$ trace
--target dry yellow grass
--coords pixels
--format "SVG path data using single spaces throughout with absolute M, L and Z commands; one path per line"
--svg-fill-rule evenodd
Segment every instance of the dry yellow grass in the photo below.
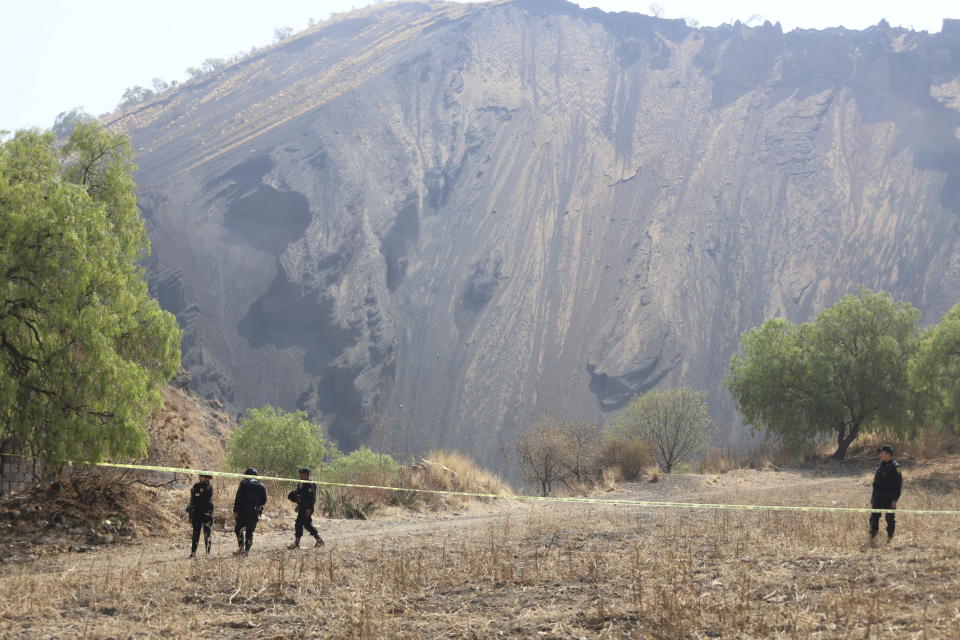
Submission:
M 512 489 L 497 475 L 481 467 L 469 456 L 458 451 L 436 450 L 430 452 L 423 458 L 424 480 L 423 488 L 486 494 L 513 495 Z
M 182 560 L 183 540 L 176 550 L 160 541 L 79 560 L 65 555 L 62 562 L 9 567 L 0 578 L 0 637 L 343 638 L 530 638 L 953 638 L 960 623 L 959 518 L 900 515 L 897 542 L 891 547 L 862 553 L 866 516 L 851 514 L 716 512 L 576 505 L 523 506 L 507 502 L 499 512 L 469 520 L 439 517 L 361 523 L 319 522 L 329 547 L 316 551 L 289 552 L 279 549 L 289 532 L 265 533 L 249 558 L 240 561 L 225 554 L 223 538 L 218 538 L 215 558 L 197 561 Z M 680 479 L 706 501 L 862 506 L 868 496 L 870 479 L 864 474 L 820 477 L 752 471 L 721 475 L 728 485 L 716 490 L 692 476 Z M 956 464 L 908 471 L 902 507 L 960 507 Z M 635 490 L 662 491 L 679 479 L 666 476 L 656 485 L 644 483 Z
M 148 462 L 205 469 L 224 469 L 226 441 L 236 425 L 227 415 L 201 398 L 171 386 L 162 388 L 164 407 L 152 416 L 147 424 L 150 435 L 150 448 Z
M 398 486 L 416 489 L 510 496 L 514 493 L 509 485 L 495 474 L 481 467 L 469 456 L 460 452 L 443 450 L 434 450 L 422 457 L 418 463 L 401 470 Z M 436 510 L 446 508 L 460 508 L 477 501 L 487 502 L 486 498 L 476 499 L 460 496 L 450 496 L 412 491 L 396 493 L 390 496 L 391 501 L 416 509 L 423 507 L 430 510 Z

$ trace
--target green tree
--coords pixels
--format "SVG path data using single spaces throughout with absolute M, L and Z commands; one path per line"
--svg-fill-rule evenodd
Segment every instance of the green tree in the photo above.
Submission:
M 365 484 L 371 481 L 375 483 L 391 482 L 390 478 L 394 477 L 400 470 L 400 465 L 388 454 L 377 453 L 364 446 L 360 447 L 346 455 L 333 455 L 331 462 L 320 472 L 320 477 L 324 480 L 333 482 Z
M 619 435 L 646 442 L 658 463 L 665 473 L 670 473 L 676 465 L 688 461 L 703 450 L 708 442 L 712 424 L 702 392 L 697 392 L 685 387 L 647 393 L 633 398 L 620 414 L 613 430 Z
M 832 307 L 821 312 L 812 323 L 796 325 L 782 319 L 772 319 L 745 334 L 742 339 L 743 354 L 733 355 L 725 382 L 746 422 L 754 427 L 799 443 L 809 442 L 821 434 L 835 434 L 837 445 L 834 457 L 843 458 L 852 442 L 863 432 L 880 430 L 906 435 L 914 433 L 919 424 L 918 413 L 912 410 L 915 398 L 908 380 L 908 364 L 917 347 L 919 311 L 907 303 L 895 303 L 887 294 L 861 289 L 858 294 L 845 296 Z
M 166 81 L 165 79 L 158 77 L 154 77 L 151 82 L 154 94 L 160 94 L 173 88 L 178 84 L 176 80 L 170 81 Z
M 75 107 L 74 109 L 58 114 L 51 129 L 58 140 L 67 140 L 78 124 L 93 122 L 95 120 L 93 116 L 85 111 L 82 107 Z
M 146 448 L 145 418 L 162 405 L 158 387 L 174 375 L 179 365 L 180 332 L 174 317 L 162 310 L 148 292 L 139 263 L 150 250 L 136 204 L 131 146 L 124 135 L 108 132 L 92 121 L 77 124 L 65 145 L 57 145 L 53 134 L 22 130 L 0 146 L 0 272 L 4 273 L 0 303 L 0 438 L 10 438 L 28 452 L 54 463 L 67 459 L 96 459 L 144 455 Z
M 203 73 L 210 73 L 222 69 L 227 65 L 227 61 L 222 58 L 208 58 L 203 61 L 201 68 Z
M 911 364 L 911 380 L 920 393 L 925 405 L 929 407 L 943 425 L 954 428 L 960 425 L 960 302 L 943 316 L 938 324 L 922 336 L 916 357 Z
M 262 474 L 286 477 L 295 477 L 299 468 L 305 466 L 316 469 L 328 456 L 336 455 L 336 448 L 327 438 L 322 426 L 310 421 L 304 411 L 288 412 L 268 405 L 258 409 L 249 409 L 241 420 L 238 428 L 232 433 L 227 449 L 227 462 L 234 470 L 254 466 Z
M 123 93 L 118 108 L 123 108 L 141 103 L 153 96 L 154 92 L 150 89 L 137 85 L 126 89 Z

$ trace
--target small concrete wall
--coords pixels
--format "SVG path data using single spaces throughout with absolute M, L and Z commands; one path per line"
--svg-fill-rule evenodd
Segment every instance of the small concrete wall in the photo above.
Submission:
M 11 492 L 26 489 L 38 483 L 38 471 L 33 460 L 18 455 L 0 455 L 0 495 L 5 495 Z

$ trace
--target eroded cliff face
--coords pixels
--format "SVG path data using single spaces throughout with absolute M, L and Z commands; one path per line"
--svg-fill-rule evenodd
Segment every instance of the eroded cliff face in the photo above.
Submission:
M 148 268 L 154 292 L 185 326 L 184 359 L 198 391 L 244 408 L 269 403 L 322 416 L 345 447 L 364 440 L 379 415 L 395 448 L 439 446 L 469 449 L 487 463 L 496 463 L 498 443 L 545 408 L 573 418 L 600 419 L 638 392 L 680 382 L 711 391 L 714 415 L 733 430 L 736 420 L 720 381 L 741 333 L 775 314 L 802 321 L 862 284 L 910 301 L 932 322 L 960 297 L 960 26 L 952 21 L 936 36 L 888 28 L 782 32 L 777 25 L 692 30 L 679 21 L 579 9 L 560 0 L 517 0 L 483 5 L 399 3 L 352 13 L 115 117 L 113 125 L 130 131 L 139 154 L 141 201 L 155 251 Z

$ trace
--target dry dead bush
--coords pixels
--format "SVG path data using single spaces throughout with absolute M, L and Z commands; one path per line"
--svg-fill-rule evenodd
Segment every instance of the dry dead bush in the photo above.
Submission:
M 613 436 L 604 440 L 601 446 L 598 463 L 601 468 L 617 467 L 623 479 L 627 481 L 636 481 L 642 476 L 645 469 L 651 465 L 652 456 L 648 445 L 639 439 L 622 436 Z
M 564 421 L 550 410 L 537 417 L 524 431 L 514 437 L 504 445 L 503 452 L 507 458 L 517 465 L 522 480 L 533 487 L 542 496 L 548 496 L 556 488 L 561 486 L 566 489 L 566 493 L 578 493 L 594 487 L 600 480 L 604 465 L 601 456 L 602 432 L 598 424 L 581 421 Z
M 605 491 L 614 491 L 620 483 L 624 480 L 620 466 L 611 467 L 605 468 L 602 473 L 599 488 Z
M 470 456 L 457 451 L 435 450 L 424 455 L 419 468 L 424 471 L 422 488 L 484 494 L 513 495 L 512 490 L 504 480 L 492 472 L 479 466 Z
M 481 467 L 468 455 L 456 451 L 436 450 L 428 453 L 416 463 L 402 470 L 400 477 L 400 485 L 409 491 L 398 492 L 393 497 L 393 503 L 413 508 L 426 508 L 434 510 L 446 507 L 459 507 L 474 499 L 461 496 L 449 496 L 413 491 L 417 489 L 495 495 L 512 496 L 513 492 L 507 483 L 495 474 Z M 488 498 L 476 498 L 485 502 Z

